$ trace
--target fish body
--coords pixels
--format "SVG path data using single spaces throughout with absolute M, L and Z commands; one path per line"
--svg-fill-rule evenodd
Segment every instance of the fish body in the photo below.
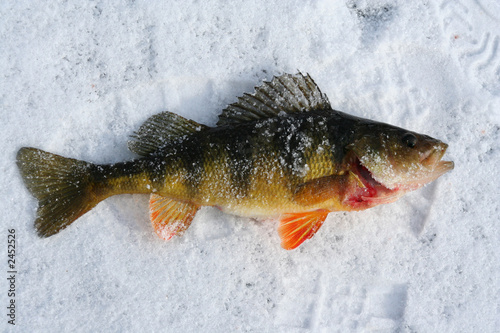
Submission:
M 108 165 L 99 165 L 62 157 L 33 148 L 21 148 L 18 154 L 18 165 L 26 185 L 39 202 L 35 225 L 41 237 L 55 234 L 109 196 L 126 193 L 151 193 L 150 216 L 155 230 L 160 237 L 167 239 L 185 232 L 200 206 L 215 206 L 226 212 L 237 215 L 257 218 L 270 217 L 280 219 L 279 232 L 284 249 L 293 249 L 315 234 L 330 211 L 357 211 L 394 201 L 407 192 L 414 190 L 437 178 L 453 168 L 453 162 L 440 161 L 448 145 L 439 140 L 390 125 L 352 116 L 332 109 L 328 100 L 310 77 L 300 74 L 279 76 L 257 88 L 254 94 L 246 94 L 223 111 L 216 127 L 208 127 L 169 112 L 163 112 L 148 119 L 133 136 L 128 147 L 142 157 L 135 160 Z

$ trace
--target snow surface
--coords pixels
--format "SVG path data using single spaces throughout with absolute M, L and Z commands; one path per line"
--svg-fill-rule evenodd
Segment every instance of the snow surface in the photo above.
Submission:
M 0 5 L 0 139 L 1 201 L 4 248 L 0 330 L 10 332 L 327 332 L 498 332 L 500 328 L 500 228 L 498 164 L 500 159 L 500 3 L 495 0 L 460 0 L 288 1 L 259 0 L 249 1 L 67 1 L 58 2 L 2 1 Z M 111 163 L 135 157 L 126 147 L 127 138 L 148 117 L 165 109 L 212 126 L 221 110 L 243 93 L 278 73 L 309 72 L 337 109 L 359 116 L 387 122 L 436 137 L 450 144 L 446 157 L 455 161 L 455 169 L 427 187 L 410 194 L 395 203 L 360 212 L 331 214 L 317 235 L 294 251 L 281 250 L 276 221 L 257 221 L 224 214 L 213 208 L 202 208 L 184 236 L 165 243 L 156 236 L 147 217 L 148 196 L 126 195 L 109 198 L 61 233 L 48 239 L 38 239 L 33 226 L 36 203 L 23 185 L 14 161 L 16 152 L 21 146 L 32 146 L 63 155 L 98 163 Z M 7 324 L 7 231 L 15 227 L 17 239 L 16 327 Z

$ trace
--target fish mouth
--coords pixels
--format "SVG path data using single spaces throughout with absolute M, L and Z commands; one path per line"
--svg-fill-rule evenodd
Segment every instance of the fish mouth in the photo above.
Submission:
M 454 161 L 443 161 L 442 159 L 448 147 L 448 145 L 440 141 L 440 143 L 434 146 L 425 153 L 420 156 L 420 163 L 425 167 L 431 170 L 430 176 L 434 177 L 432 180 L 436 179 L 443 174 L 453 169 L 454 169 Z
M 437 178 L 447 172 L 454 169 L 454 162 L 452 161 L 439 161 L 435 166 L 433 172 L 434 173 L 436 174 L 436 178 Z
M 440 162 L 448 147 L 448 145 L 442 142 L 439 142 L 439 143 L 433 146 L 425 152 L 420 155 L 420 163 L 426 167 L 431 168 L 439 162 Z

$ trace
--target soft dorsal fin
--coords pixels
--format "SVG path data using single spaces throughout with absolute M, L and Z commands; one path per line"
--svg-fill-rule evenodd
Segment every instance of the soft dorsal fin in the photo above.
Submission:
M 322 110 L 331 108 L 330 104 L 326 95 L 321 92 L 319 88 L 313 80 L 308 74 L 296 73 L 298 74 L 285 74 L 273 78 L 271 82 L 264 82 L 262 85 L 255 88 L 255 93 L 251 94 L 245 94 L 241 97 L 239 97 L 237 102 L 230 105 L 221 112 L 217 125 L 224 125 L 244 122 L 261 119 L 276 117 L 282 112 L 287 113 L 305 112 L 313 110 Z
M 324 210 L 317 210 L 317 211 L 298 213 L 294 213 L 284 214 L 280 220 L 280 224 L 278 228 L 278 232 L 281 239 L 281 245 L 284 249 L 289 250 L 294 249 L 304 242 L 306 239 L 310 239 L 319 230 L 330 211 Z
M 177 235 L 181 236 L 190 225 L 195 215 L 199 208 L 199 206 L 186 202 L 177 201 L 172 199 L 155 194 L 152 194 L 150 198 L 150 218 L 155 231 L 159 237 L 165 240 L 170 240 L 173 236 Z
M 165 111 L 158 114 L 154 115 L 147 119 L 135 133 L 130 137 L 133 139 L 128 142 L 128 148 L 133 152 L 143 156 L 147 155 L 163 147 L 168 142 L 179 138 L 185 135 L 207 128 L 208 127 L 170 112 Z

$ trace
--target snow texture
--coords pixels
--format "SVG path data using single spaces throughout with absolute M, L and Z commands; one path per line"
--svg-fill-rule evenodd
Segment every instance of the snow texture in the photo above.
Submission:
M 500 225 L 498 167 L 500 159 L 500 3 L 494 0 L 261 1 L 68 1 L 57 2 L 3 1 L 0 5 L 0 143 L 0 190 L 4 247 L 0 331 L 17 332 L 498 332 L 500 328 Z M 36 235 L 33 224 L 37 204 L 23 185 L 14 158 L 21 146 L 33 146 L 62 155 L 98 163 L 112 163 L 135 157 L 126 147 L 127 139 L 148 117 L 165 109 L 207 125 L 215 125 L 220 110 L 274 75 L 299 71 L 310 74 L 337 110 L 400 126 L 441 139 L 450 145 L 445 158 L 455 161 L 455 169 L 431 184 L 395 202 L 357 213 L 331 213 L 320 231 L 295 251 L 281 249 L 275 221 L 258 221 L 224 214 L 213 208 L 201 208 L 185 235 L 166 242 L 157 237 L 148 218 L 148 197 L 140 194 L 110 197 L 58 235 L 43 240 Z M 7 229 L 16 229 L 16 326 L 7 324 Z

